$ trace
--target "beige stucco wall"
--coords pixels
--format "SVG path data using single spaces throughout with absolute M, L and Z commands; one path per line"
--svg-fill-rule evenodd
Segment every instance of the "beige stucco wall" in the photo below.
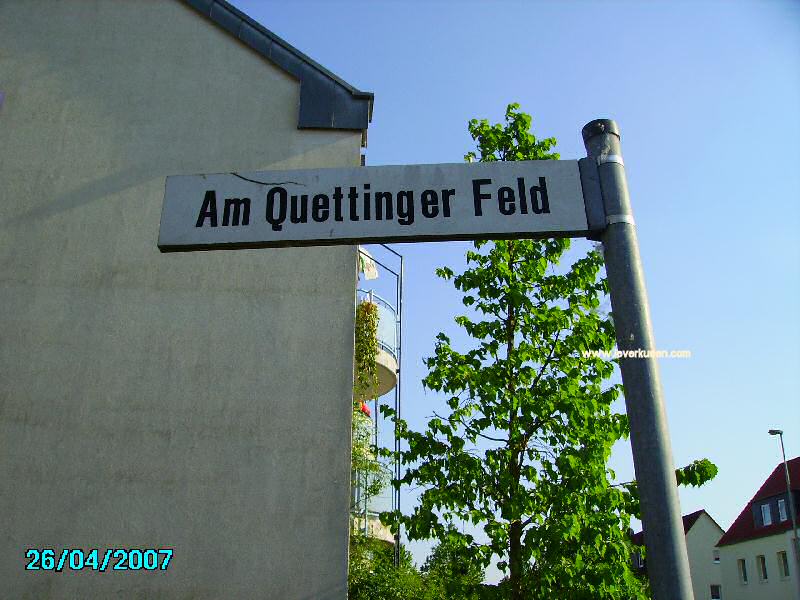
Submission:
M 702 513 L 686 535 L 686 543 L 695 600 L 707 600 L 711 598 L 710 589 L 711 584 L 722 585 L 720 564 L 713 561 L 713 550 L 724 532 L 707 514 Z
M 723 599 L 728 600 L 793 600 L 796 595 L 793 578 L 797 577 L 792 560 L 790 531 L 785 533 L 742 542 L 720 548 L 723 585 Z M 786 551 L 790 572 L 789 578 L 781 578 L 777 558 L 778 551 Z M 767 566 L 768 581 L 760 582 L 755 558 L 764 554 Z M 745 558 L 749 583 L 743 585 L 739 580 L 737 561 Z
M 0 579 L 3 598 L 344 598 L 346 583 L 355 252 L 352 247 L 160 254 L 156 246 L 165 175 L 172 174 L 359 164 L 360 132 L 297 131 L 298 83 L 180 2 L 170 0 L 141 2 L 4 0 L 0 7 L 0 161 Z M 25 572 L 26 547 L 57 548 L 174 547 L 172 563 L 164 572 Z

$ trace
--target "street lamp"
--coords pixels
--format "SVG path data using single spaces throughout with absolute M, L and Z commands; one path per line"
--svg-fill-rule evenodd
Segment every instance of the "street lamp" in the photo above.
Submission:
M 798 540 L 798 531 L 794 499 L 791 487 L 788 465 L 786 459 L 783 438 L 783 430 L 771 429 L 767 432 L 773 436 L 779 436 L 784 468 L 787 492 L 789 499 L 789 507 L 791 515 L 793 530 L 793 550 L 795 561 L 795 572 L 794 576 L 796 593 L 799 600 L 800 600 L 800 543 Z

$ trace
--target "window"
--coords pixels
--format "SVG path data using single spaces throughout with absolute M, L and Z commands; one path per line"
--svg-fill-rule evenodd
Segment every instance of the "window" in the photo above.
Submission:
M 772 524 L 771 512 L 769 504 L 762 504 L 760 508 L 761 508 L 762 521 L 764 526 L 767 526 Z
M 710 594 L 711 600 L 721 600 L 721 586 L 719 585 L 711 585 L 710 588 Z
M 748 583 L 748 579 L 745 559 L 738 559 L 737 563 L 740 583 L 746 584 Z
M 777 554 L 777 559 L 779 570 L 780 577 L 785 578 L 789 578 L 789 567 L 787 555 L 786 551 L 778 551 Z
M 765 582 L 768 580 L 768 576 L 766 564 L 765 557 L 764 555 L 759 555 L 756 557 L 756 561 L 759 579 L 760 581 Z
M 720 551 L 716 549 L 712 551 L 713 561 L 716 565 L 720 563 Z
M 779 499 L 778 502 L 779 521 L 782 522 L 786 521 L 788 518 L 786 507 L 786 503 L 785 499 Z

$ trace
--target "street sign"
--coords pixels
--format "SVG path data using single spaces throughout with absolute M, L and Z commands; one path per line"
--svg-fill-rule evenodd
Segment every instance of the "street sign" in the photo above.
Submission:
M 182 176 L 167 177 L 158 246 L 161 252 L 359 243 L 551 237 L 584 237 L 602 241 L 618 346 L 623 352 L 655 349 L 643 274 L 621 152 L 619 130 L 614 120 L 600 119 L 587 123 L 582 132 L 588 156 L 580 161 L 533 161 L 395 166 Z M 650 354 L 623 358 L 620 363 L 648 555 L 653 560 L 648 575 L 655 600 L 693 600 L 693 594 L 656 357 Z
M 562 160 L 388 166 L 175 176 L 167 177 L 158 246 L 161 251 L 179 251 L 382 242 L 585 236 L 589 230 L 578 160 Z

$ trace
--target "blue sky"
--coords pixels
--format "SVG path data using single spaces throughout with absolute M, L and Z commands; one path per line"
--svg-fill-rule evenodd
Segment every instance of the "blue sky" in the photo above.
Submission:
M 684 514 L 703 507 L 726 529 L 780 458 L 777 441 L 766 433 L 772 427 L 784 428 L 788 456 L 800 455 L 800 153 L 800 2 L 740 2 L 327 2 L 234 0 L 235 5 L 354 86 L 375 93 L 374 119 L 369 129 L 368 165 L 459 162 L 472 146 L 465 124 L 474 117 L 500 121 L 507 103 L 517 102 L 534 117 L 533 131 L 540 137 L 556 136 L 562 159 L 584 157 L 580 128 L 594 118 L 613 118 L 619 123 L 658 348 L 691 350 L 692 358 L 659 361 L 676 466 L 707 456 L 721 468 L 717 479 L 701 489 L 680 490 Z M 412 427 L 422 428 L 426 416 L 444 406 L 441 397 L 422 391 L 423 357 L 431 355 L 436 331 L 457 332 L 451 319 L 463 311 L 457 293 L 433 274 L 435 266 L 463 267 L 466 243 L 394 245 L 405 259 L 403 378 L 403 411 Z M 620 443 L 611 462 L 622 481 L 633 477 L 629 446 Z M 423 561 L 426 545 L 415 546 L 415 556 Z

